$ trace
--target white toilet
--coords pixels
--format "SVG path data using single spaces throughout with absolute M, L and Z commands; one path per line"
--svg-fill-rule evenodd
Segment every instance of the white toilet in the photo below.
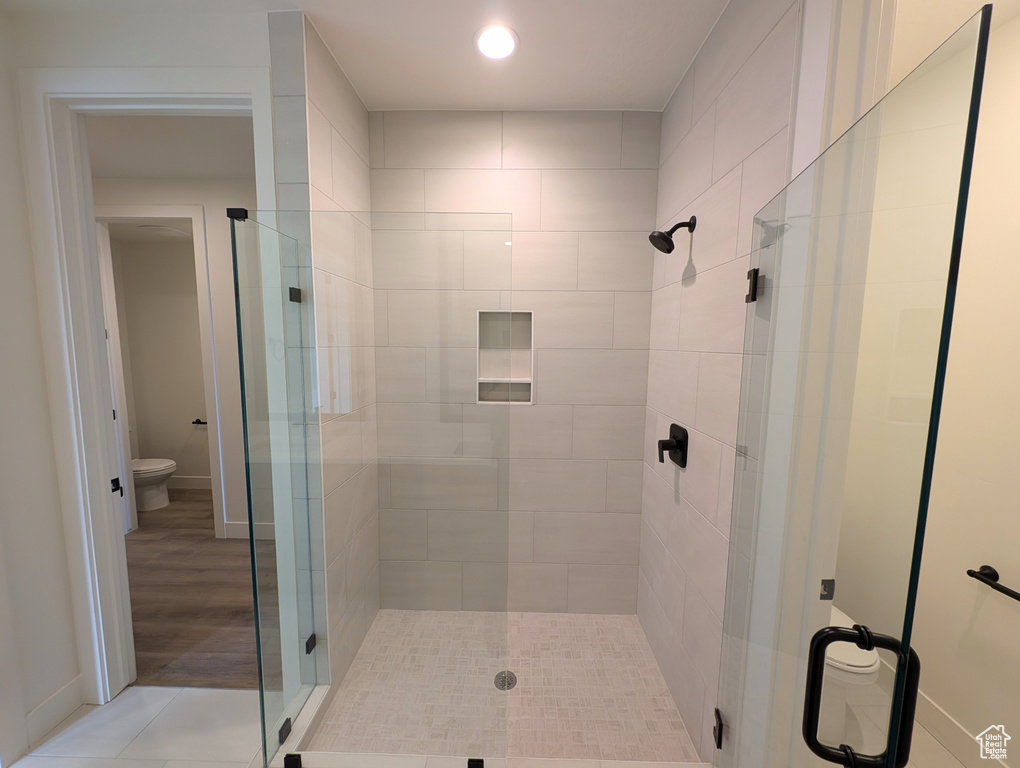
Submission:
M 820 710 L 818 734 L 821 742 L 832 745 L 847 744 L 858 747 L 865 743 L 865 729 L 853 707 L 854 691 L 862 686 L 870 686 L 877 682 L 881 663 L 877 649 L 864 650 L 852 643 L 838 642 L 829 646 L 826 652 L 825 676 Z M 831 607 L 830 626 L 852 628 L 855 622 L 836 607 Z
M 176 462 L 170 459 L 151 458 L 149 459 L 132 459 L 133 482 L 136 494 L 136 505 L 138 511 L 151 511 L 165 507 L 170 504 L 166 483 L 169 478 L 173 475 L 177 468 Z

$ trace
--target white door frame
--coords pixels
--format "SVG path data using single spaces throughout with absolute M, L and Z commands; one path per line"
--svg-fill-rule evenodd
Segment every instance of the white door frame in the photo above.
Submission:
M 73 604 L 77 646 L 82 679 L 81 693 L 84 703 L 105 704 L 130 682 L 131 625 L 121 513 L 109 484 L 114 472 L 110 376 L 105 357 L 105 331 L 90 173 L 84 129 L 84 113 L 127 114 L 250 114 L 253 120 L 258 207 L 269 211 L 276 208 L 270 73 L 268 68 L 51 68 L 22 70 L 19 74 L 26 177 L 42 341 Z
M 219 538 L 225 537 L 225 513 L 227 496 L 223 485 L 222 456 L 225 449 L 221 425 L 221 410 L 223 405 L 217 396 L 217 374 L 214 331 L 212 317 L 212 292 L 209 273 L 205 207 L 201 205 L 96 205 L 95 210 L 96 219 L 102 223 L 135 219 L 189 219 L 191 223 L 194 254 L 203 368 L 203 379 L 209 450 L 211 481 L 213 496 L 215 535 Z

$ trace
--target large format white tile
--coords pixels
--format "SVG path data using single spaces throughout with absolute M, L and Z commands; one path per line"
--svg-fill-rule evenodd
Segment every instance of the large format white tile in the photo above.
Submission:
M 502 160 L 504 168 L 572 169 L 621 168 L 622 113 L 618 112 L 552 111 L 510 111 L 503 113 Z
M 532 326 L 534 349 L 562 348 L 573 349 L 613 348 L 614 324 L 614 294 L 609 292 L 516 291 L 513 297 L 514 311 L 533 311 Z
M 534 562 L 597 564 L 638 565 L 640 516 L 631 514 L 598 512 L 536 512 L 534 524 Z
M 572 447 L 572 406 L 566 405 L 544 406 L 537 405 L 529 407 L 510 407 L 510 428 L 509 449 L 511 458 L 570 458 Z
M 743 301 L 747 288 L 748 257 L 743 257 L 734 261 L 699 274 L 696 279 L 683 281 L 680 316 L 679 349 L 687 351 L 725 352 L 736 353 L 741 352 L 743 348 L 746 305 Z
M 390 460 L 390 507 L 405 509 L 496 510 L 498 501 L 498 460 L 484 459 L 447 459 L 402 458 Z
M 692 122 L 693 101 L 695 68 L 691 67 L 680 82 L 664 109 L 661 117 L 659 165 L 674 151 L 691 128 Z
M 355 753 L 317 752 L 302 751 L 302 764 L 308 768 L 426 768 L 427 758 L 423 755 L 375 754 Z
M 466 111 L 386 111 L 383 120 L 384 152 L 385 166 L 391 168 L 501 168 L 501 143 L 502 117 L 500 112 Z
M 650 292 L 619 292 L 615 294 L 614 309 L 613 349 L 647 349 L 650 338 L 651 306 L 652 296 Z
M 643 350 L 536 350 L 535 355 L 535 382 L 536 394 L 542 404 L 644 405 L 647 381 L 648 353 Z
M 367 164 L 369 160 L 368 113 L 363 103 L 310 22 L 306 21 L 305 41 L 306 53 L 306 81 L 307 95 L 325 115 L 332 125 L 357 152 Z
M 694 69 L 696 74 L 694 81 L 693 105 L 695 120 L 714 101 L 790 6 L 789 0 L 737 0 L 729 3 L 699 52 Z
M 654 226 L 656 206 L 656 172 L 652 170 L 547 170 L 541 172 L 541 229 L 548 231 L 633 231 L 650 229 Z
M 699 355 L 694 353 L 659 351 L 651 351 L 649 359 L 648 386 L 648 407 L 684 425 L 694 425 L 697 409 Z
M 379 402 L 424 402 L 426 398 L 426 350 L 421 347 L 380 347 L 375 348 L 376 361 L 377 395 Z
M 431 403 L 475 403 L 477 399 L 477 351 L 471 348 L 429 348 L 426 354 L 426 400 Z
M 641 513 L 642 495 L 643 461 L 617 460 L 608 460 L 607 465 L 607 489 L 606 510 L 612 512 L 617 511 L 622 512 Z
M 754 216 L 785 187 L 789 173 L 788 160 L 788 129 L 783 129 L 760 147 L 742 162 L 739 222 L 737 244 L 737 255 L 749 254 L 753 248 L 752 235 Z
M 378 491 L 379 485 L 377 464 L 373 463 L 366 467 L 353 478 L 326 496 L 323 502 L 326 557 L 327 562 L 331 562 L 348 544 L 355 535 L 375 513 L 378 508 Z
M 682 291 L 682 285 L 679 281 L 659 288 L 652 292 L 650 314 L 649 349 L 654 350 L 674 350 L 678 349 Z
M 709 685 L 718 680 L 721 649 L 721 641 L 723 630 L 721 620 L 714 615 L 697 589 L 687 589 L 685 596 L 685 604 L 681 640 L 690 658 L 702 679 Z
M 475 511 L 428 510 L 428 560 L 433 561 L 484 562 L 506 563 L 508 558 L 508 512 Z
M 658 174 L 656 227 L 670 227 L 678 217 L 679 212 L 706 190 L 712 184 L 712 147 L 714 142 L 715 120 L 715 110 L 711 109 L 697 121 L 677 147 L 663 162 Z
M 377 407 L 378 421 L 378 444 L 380 456 L 410 456 L 439 458 L 458 456 L 462 454 L 463 430 L 462 408 L 458 405 L 448 405 L 433 403 L 379 403 Z
M 310 183 L 319 190 L 332 198 L 332 151 L 331 136 L 332 128 L 328 120 L 314 104 L 309 101 L 307 110 L 308 120 L 308 131 Z
M 464 231 L 464 288 L 468 290 L 511 290 L 511 266 L 512 246 L 511 233 L 507 231 L 485 231 Z
M 581 290 L 646 291 L 652 288 L 653 248 L 649 242 L 647 231 L 633 232 L 579 232 L 579 242 L 577 272 L 577 287 Z
M 426 210 L 433 212 L 507 214 L 512 214 L 512 226 L 514 230 L 536 231 L 541 229 L 540 219 L 542 172 L 537 170 L 471 170 L 427 169 L 425 175 L 425 190 Z
M 428 559 L 427 538 L 427 512 L 423 510 L 384 510 L 379 512 L 380 542 L 380 559 L 385 560 L 422 561 Z
M 439 610 L 451 611 L 460 610 L 462 605 L 462 564 L 458 562 L 413 562 L 385 561 L 380 564 L 381 606 L 388 609 Z
M 106 705 L 99 707 L 88 705 L 82 706 L 50 732 L 32 753 L 40 755 L 94 757 L 115 757 L 180 692 L 180 688 L 141 686 L 127 688 Z
M 538 232 L 518 232 L 513 233 L 512 248 L 512 289 L 517 290 L 574 290 L 578 288 L 578 233 Z
M 630 459 L 637 460 L 642 458 L 645 426 L 645 408 L 641 406 L 579 406 L 574 406 L 573 425 L 572 457 L 576 459 Z
M 464 242 L 462 233 L 453 231 L 428 231 L 378 230 L 373 233 L 374 278 L 376 287 L 382 289 L 463 289 L 464 265 Z
M 124 759 L 109 757 L 69 757 L 35 754 L 31 754 L 22 758 L 12 765 L 18 768 L 162 768 L 166 761 L 159 759 Z M 240 764 L 246 768 L 247 763 Z
M 424 173 L 423 169 L 391 169 L 373 168 L 370 175 L 371 191 L 371 211 L 376 212 L 425 212 Z
M 716 128 L 713 161 L 713 174 L 717 180 L 789 123 L 789 108 L 793 85 L 794 57 L 799 26 L 799 6 L 791 8 L 721 93 L 716 104 Z
M 606 462 L 595 460 L 586 461 L 539 459 L 520 459 L 511 461 L 510 492 L 510 508 L 516 511 L 565 511 L 588 512 L 605 510 Z
M 566 612 L 568 592 L 568 566 L 564 564 L 526 563 L 509 563 L 508 608 L 512 611 L 545 612 Z
M 570 564 L 568 568 L 568 612 L 590 614 L 635 614 L 637 607 L 637 565 L 592 565 Z
M 348 548 L 346 556 L 346 583 L 347 601 L 349 605 L 354 603 L 359 597 L 373 570 L 379 561 L 380 544 L 378 514 L 371 517 L 357 533 Z
M 660 132 L 662 120 L 661 113 L 651 111 L 649 112 L 623 112 L 621 168 L 657 169 L 659 162 Z
M 476 348 L 479 310 L 500 310 L 500 293 L 495 291 L 420 290 L 388 291 L 387 300 L 388 315 L 387 322 L 387 335 L 390 346 L 403 346 L 441 348 L 451 347 Z
M 706 353 L 701 355 L 699 362 L 697 410 L 695 425 L 697 429 L 728 445 L 733 445 L 736 438 L 739 399 L 741 380 L 742 356 L 738 354 L 716 354 Z
M 676 257 L 681 249 L 685 254 L 679 258 L 669 258 L 666 262 L 666 282 L 671 283 L 696 276 L 698 273 L 731 261 L 737 257 L 737 238 L 741 191 L 741 170 L 739 166 L 714 184 L 678 215 L 677 219 L 684 220 L 693 214 L 697 216 L 698 222 L 693 234 L 688 235 L 682 230 L 677 233 L 680 238 L 677 251 L 670 255 Z M 689 247 L 679 248 L 680 243 L 689 243 Z
M 309 171 L 308 158 L 307 114 L 304 96 L 275 96 L 273 100 L 273 109 L 274 133 L 276 140 L 274 144 L 276 176 L 276 183 L 307 183 Z
M 210 689 L 183 689 L 125 749 L 120 756 L 126 758 L 228 761 L 232 762 L 249 761 L 261 747 L 261 737 L 258 692 Z

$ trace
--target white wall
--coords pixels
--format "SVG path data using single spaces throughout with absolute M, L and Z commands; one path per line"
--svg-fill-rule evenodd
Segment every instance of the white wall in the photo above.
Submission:
M 123 313 L 127 335 L 122 341 L 131 350 L 124 363 L 131 368 L 129 399 L 131 406 L 132 447 L 138 446 L 133 458 L 167 458 L 177 462 L 177 470 L 170 482 L 177 487 L 211 488 L 208 430 L 192 424 L 193 419 L 207 420 L 193 245 L 189 239 L 165 242 L 142 242 L 117 239 L 115 235 L 111 240 L 118 314 Z
M 222 505 L 226 536 L 244 538 L 248 536 L 242 417 L 240 402 L 240 379 L 238 367 L 232 257 L 229 222 L 225 214 L 227 207 L 255 207 L 255 184 L 249 179 L 216 179 L 94 178 L 93 183 L 94 202 L 98 206 L 145 206 L 202 205 L 205 211 L 205 236 L 207 249 L 210 314 L 213 335 L 212 342 L 216 365 L 216 396 L 220 419 L 221 475 L 224 492 Z M 206 417 L 212 417 L 212 405 L 207 403 Z
M 0 416 L 4 437 L 0 444 L 0 621 L 0 765 L 7 766 L 51 725 L 49 701 L 59 710 L 63 705 L 61 690 L 77 704 L 79 694 L 75 688 L 79 670 L 50 427 L 33 266 L 28 228 L 11 50 L 16 36 L 6 16 L 0 13 L 0 228 L 4 233 L 4 255 L 0 262 L 0 345 L 5 363 L 0 369 Z
M 692 238 L 679 231 L 673 255 L 656 254 L 653 284 L 642 512 L 638 614 L 666 680 L 696 747 L 705 761 L 712 758 L 711 726 L 718 680 L 745 311 L 752 216 L 787 182 L 788 136 L 799 25 L 799 4 L 782 0 L 732 0 L 663 112 L 656 225 L 659 229 L 695 214 L 699 222 Z M 688 467 L 681 471 L 671 463 L 659 464 L 653 451 L 657 440 L 666 437 L 671 421 L 688 428 L 690 435 Z

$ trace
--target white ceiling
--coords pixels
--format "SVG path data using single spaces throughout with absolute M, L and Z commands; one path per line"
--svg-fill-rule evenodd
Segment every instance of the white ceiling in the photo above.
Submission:
M 376 0 L 296 0 L 306 12 L 369 109 L 613 109 L 662 110 L 726 5 L 726 0 Z M 483 58 L 472 43 L 477 29 L 494 22 L 503 22 L 518 32 L 520 48 L 507 60 L 493 61 Z
M 252 121 L 250 117 L 214 116 L 110 116 L 90 115 L 87 119 L 87 131 L 92 175 L 96 178 L 132 178 L 255 179 L 255 169 Z
M 369 109 L 611 109 L 662 110 L 729 0 L 221 0 L 206 5 L 196 0 L 0 0 L 0 7 L 18 11 L 155 14 L 173 12 L 259 12 L 298 8 L 306 12 Z M 496 21 L 508 24 L 518 32 L 521 46 L 511 58 L 497 62 L 484 59 L 472 45 L 476 30 Z

